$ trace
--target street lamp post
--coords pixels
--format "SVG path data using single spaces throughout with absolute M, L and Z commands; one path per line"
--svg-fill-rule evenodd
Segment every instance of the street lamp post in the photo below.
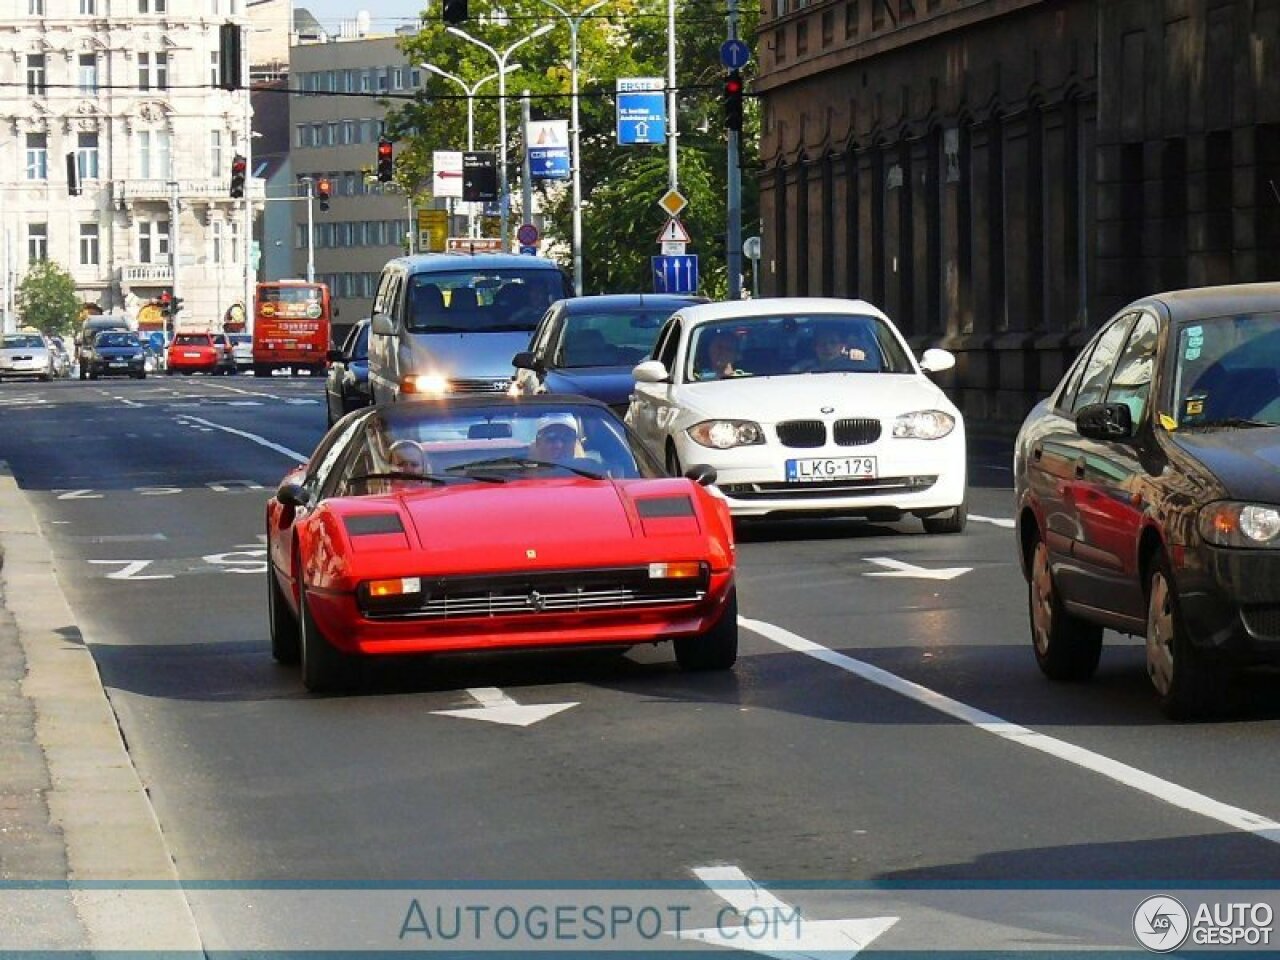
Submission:
M 463 90 L 467 98 L 467 151 L 474 151 L 474 97 L 479 88 L 484 84 L 499 77 L 500 72 L 496 71 L 485 76 L 469 86 L 463 79 L 428 62 L 421 62 L 421 67 L 432 73 L 457 83 Z M 468 236 L 473 237 L 477 236 L 474 204 L 468 207 Z M 516 63 L 505 66 L 502 72 L 510 73 L 520 69 L 522 64 Z
M 516 49 L 553 29 L 552 24 L 546 24 L 514 43 L 501 53 L 490 45 L 453 26 L 448 27 L 447 31 L 483 49 L 494 57 L 498 67 L 500 122 L 499 127 L 499 165 L 500 189 L 499 204 L 501 245 L 504 252 L 509 250 L 509 191 L 507 171 L 507 152 L 505 90 L 505 82 L 507 59 Z
M 571 36 L 571 129 L 572 207 L 572 249 L 575 292 L 577 296 L 583 296 L 582 218 L 579 101 L 578 33 L 582 21 L 595 11 L 606 4 L 609 0 L 598 0 L 576 16 L 572 15 L 551 0 L 540 0 L 564 18 L 569 25 Z
M 305 195 L 307 211 L 307 283 L 313 283 L 315 273 L 313 231 L 313 179 L 309 176 L 299 177 L 305 185 Z

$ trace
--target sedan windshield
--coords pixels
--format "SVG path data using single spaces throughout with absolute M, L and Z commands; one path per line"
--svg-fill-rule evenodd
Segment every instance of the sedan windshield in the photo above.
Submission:
M 354 452 L 347 460 L 337 492 L 343 495 L 380 494 L 406 488 L 403 481 L 419 477 L 433 478 L 427 484 L 477 481 L 496 483 L 519 479 L 583 477 L 601 479 L 664 475 L 661 467 L 619 420 L 604 408 L 577 403 L 524 405 L 514 404 L 452 404 L 446 407 L 398 405 L 368 419 L 363 430 L 353 438 Z
M 638 307 L 632 309 L 620 308 L 584 313 L 569 312 L 565 317 L 563 329 L 551 365 L 557 368 L 576 368 L 610 366 L 634 366 L 649 355 L 661 326 L 674 310 L 670 308 L 658 309 Z
M 99 335 L 95 342 L 97 347 L 138 347 L 142 345 L 134 334 L 121 332 L 107 332 Z
M 1179 425 L 1185 427 L 1280 425 L 1280 312 L 1235 315 L 1198 320 L 1184 325 L 1178 330 L 1175 363 L 1174 394 Z
M 3 337 L 2 348 L 7 349 L 24 349 L 41 348 L 45 345 L 42 339 L 39 335 L 29 334 L 10 334 Z
M 409 331 L 428 333 L 457 333 L 511 331 L 531 331 L 552 302 L 570 295 L 565 279 L 559 270 L 500 269 L 485 271 L 469 270 L 415 274 L 409 278 L 406 296 L 406 323 Z
M 687 379 L 694 381 L 748 377 L 837 372 L 914 373 L 911 362 L 887 323 L 878 317 L 852 314 L 820 314 L 812 315 L 762 316 L 731 319 L 700 325 L 692 332 Z

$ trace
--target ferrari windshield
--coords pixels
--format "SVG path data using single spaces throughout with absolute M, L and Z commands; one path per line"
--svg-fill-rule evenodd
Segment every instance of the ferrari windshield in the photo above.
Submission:
M 662 468 L 607 408 L 578 403 L 399 404 L 368 418 L 363 431 L 352 440 L 356 449 L 344 469 L 350 493 L 382 493 L 424 477 L 423 487 L 438 481 L 500 481 L 546 477 L 611 479 L 662 476 Z
M 1178 328 L 1174 373 L 1174 401 L 1179 425 L 1185 427 L 1233 425 L 1279 425 L 1280 418 L 1280 312 L 1242 314 L 1198 320 Z
M 889 325 L 878 317 L 854 314 L 818 314 L 735 318 L 695 326 L 690 340 L 687 380 L 695 381 L 811 373 L 856 372 L 910 374 L 916 371 Z
M 406 295 L 406 325 L 410 331 L 420 333 L 455 333 L 517 331 L 531 331 L 551 303 L 571 294 L 561 271 L 553 269 L 491 269 L 420 273 L 409 277 Z

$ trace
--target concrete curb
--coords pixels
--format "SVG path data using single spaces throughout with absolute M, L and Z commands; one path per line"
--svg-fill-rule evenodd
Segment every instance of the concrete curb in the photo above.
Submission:
M 71 882 L 70 896 L 82 925 L 83 949 L 92 951 L 131 950 L 202 952 L 196 924 L 149 798 L 126 749 L 92 655 L 58 583 L 53 556 L 34 513 L 6 465 L 0 461 L 0 586 L 27 669 L 20 688 L 34 718 L 35 740 L 43 754 L 48 773 L 47 804 L 51 827 L 65 843 L 67 877 L 31 878 Z M 1 951 L 48 949 L 49 943 L 21 943 L 25 935 L 40 937 L 46 935 L 36 926 L 5 933 L 21 942 L 0 944 Z M 147 889 L 128 889 L 128 908 L 123 908 L 125 891 L 112 885 L 143 882 Z

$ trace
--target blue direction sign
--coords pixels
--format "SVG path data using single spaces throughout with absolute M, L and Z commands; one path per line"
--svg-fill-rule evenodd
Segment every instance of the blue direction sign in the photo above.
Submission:
M 570 156 L 568 148 L 553 147 L 549 148 L 540 148 L 532 147 L 528 150 L 531 175 L 534 180 L 542 180 L 570 179 L 571 175 L 570 162 Z
M 664 89 L 664 81 L 660 78 L 617 78 L 617 141 L 619 145 L 633 145 L 664 144 L 666 140 L 666 109 Z
M 655 293 L 692 294 L 697 292 L 699 283 L 698 266 L 698 257 L 694 255 L 681 255 L 677 256 L 655 256 L 651 257 Z
M 720 57 L 723 65 L 729 69 L 740 69 L 750 61 L 750 49 L 746 42 L 740 39 L 732 39 L 724 42 L 720 48 Z

